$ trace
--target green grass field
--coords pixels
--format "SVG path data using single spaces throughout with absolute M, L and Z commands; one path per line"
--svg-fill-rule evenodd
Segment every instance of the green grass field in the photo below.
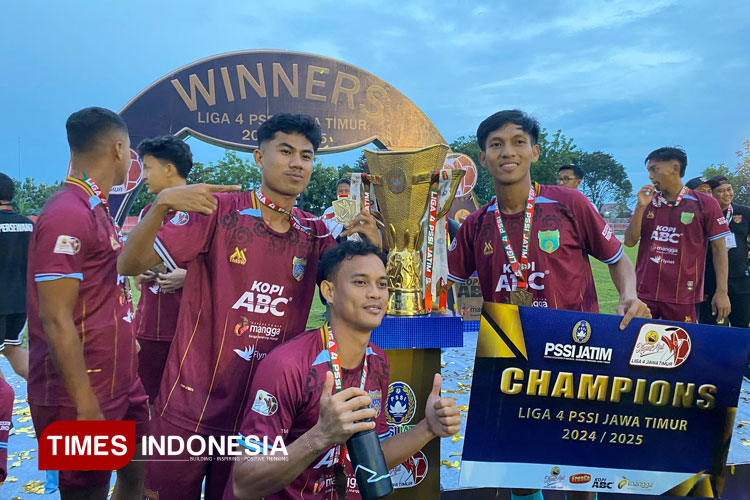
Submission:
M 608 314 L 614 314 L 618 301 L 618 293 L 612 282 L 607 265 L 597 260 L 592 258 L 591 265 L 597 291 L 599 302 L 600 312 Z M 308 329 L 319 327 L 324 322 L 325 306 L 320 302 L 317 287 L 308 318 L 307 325 Z M 637 252 L 637 246 L 632 248 L 625 247 L 625 252 L 634 264 Z M 140 294 L 140 290 L 133 286 L 133 300 L 136 305 Z

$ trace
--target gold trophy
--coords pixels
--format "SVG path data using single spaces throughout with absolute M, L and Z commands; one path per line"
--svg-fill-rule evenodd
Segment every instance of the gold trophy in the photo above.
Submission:
M 421 149 L 406 151 L 364 151 L 371 177 L 380 214 L 385 224 L 383 235 L 385 248 L 389 251 L 386 269 L 389 280 L 390 295 L 387 314 L 402 316 L 416 316 L 430 313 L 425 309 L 423 285 L 423 268 L 421 250 L 425 232 L 421 223 L 428 206 L 431 179 L 434 171 L 442 169 L 449 147 L 442 143 Z M 464 171 L 451 170 L 449 199 L 437 214 L 437 219 L 443 217 L 449 210 Z

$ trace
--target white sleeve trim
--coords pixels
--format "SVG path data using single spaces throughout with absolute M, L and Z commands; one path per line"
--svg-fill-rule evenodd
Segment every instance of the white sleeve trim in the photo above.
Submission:
M 731 233 L 731 231 L 727 231 L 718 235 L 712 236 L 714 237 L 709 237 L 709 241 L 713 241 L 720 238 L 724 238 L 730 235 Z
M 167 267 L 172 271 L 178 269 L 178 267 L 164 245 L 157 236 L 154 242 L 154 249 L 156 252 L 162 259 Z
M 622 257 L 624 254 L 624 250 L 622 245 L 620 245 L 619 249 L 614 256 L 609 259 L 601 261 L 604 263 L 610 265 L 617 263 Z

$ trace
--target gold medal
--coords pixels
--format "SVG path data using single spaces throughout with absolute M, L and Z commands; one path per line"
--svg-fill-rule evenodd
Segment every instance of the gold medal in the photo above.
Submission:
M 510 304 L 520 306 L 532 306 L 533 302 L 533 297 L 532 293 L 525 289 L 518 289 L 510 292 Z
M 332 202 L 335 220 L 341 224 L 345 225 L 347 223 L 357 216 L 357 201 L 349 198 L 340 198 Z

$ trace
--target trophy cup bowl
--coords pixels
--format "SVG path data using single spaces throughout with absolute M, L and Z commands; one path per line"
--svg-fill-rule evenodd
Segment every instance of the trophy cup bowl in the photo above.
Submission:
M 370 173 L 374 178 L 373 185 L 380 214 L 385 224 L 383 234 L 385 247 L 388 251 L 386 270 L 388 276 L 390 295 L 387 314 L 401 316 L 414 316 L 428 314 L 424 303 L 423 278 L 423 268 L 421 250 L 424 233 L 422 221 L 427 209 L 432 173 L 442 169 L 449 147 L 442 143 L 425 148 L 406 151 L 364 151 Z M 438 219 L 447 213 L 464 172 L 455 169 L 450 175 L 450 197 L 437 215 Z

